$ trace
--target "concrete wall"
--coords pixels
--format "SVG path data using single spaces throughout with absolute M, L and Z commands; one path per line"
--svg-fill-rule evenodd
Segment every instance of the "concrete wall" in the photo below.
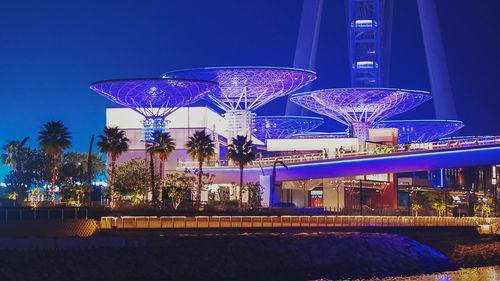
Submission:
M 7 223 L 0 223 L 0 237 L 20 238 L 29 237 L 75 237 L 73 236 L 87 237 L 93 235 L 98 229 L 97 223 L 93 219 L 61 220 L 57 220 L 41 220 L 19 221 L 10 221 Z

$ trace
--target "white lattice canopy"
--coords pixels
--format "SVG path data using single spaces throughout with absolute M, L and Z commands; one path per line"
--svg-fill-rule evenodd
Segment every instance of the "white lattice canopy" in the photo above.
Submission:
M 429 92 L 398 89 L 391 89 L 349 88 L 343 88 L 341 89 L 328 89 L 311 92 L 294 94 L 289 100 L 312 111 L 321 114 L 326 115 L 346 125 L 351 125 L 354 123 L 364 123 L 375 124 L 392 116 L 409 110 L 432 98 Z
M 206 68 L 182 70 L 166 73 L 162 77 L 197 79 L 213 81 L 219 83 L 219 89 L 208 94 L 207 97 L 219 107 L 225 111 L 240 110 L 253 110 L 278 97 L 284 96 L 293 92 L 305 86 L 316 79 L 316 74 L 311 71 L 299 69 L 270 67 L 209 67 Z
M 420 143 L 433 141 L 453 133 L 463 127 L 464 125 L 462 121 L 452 120 L 386 120 L 375 126 L 378 128 L 398 128 L 398 140 L 400 144 L 411 143 Z
M 300 116 L 258 116 L 253 118 L 253 136 L 263 141 L 267 139 L 287 138 L 293 135 L 308 132 L 323 124 L 323 118 Z

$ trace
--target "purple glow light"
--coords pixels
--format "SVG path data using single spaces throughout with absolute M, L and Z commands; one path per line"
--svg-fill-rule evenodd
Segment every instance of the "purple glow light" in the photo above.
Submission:
M 307 133 L 296 134 L 290 137 L 291 138 L 305 139 L 314 138 L 347 138 L 349 137 L 347 132 L 305 132 Z
M 304 163 L 287 163 L 288 169 L 281 167 L 277 167 L 277 181 L 305 180 L 306 179 L 351 176 L 370 174 L 391 173 L 431 170 L 487 165 L 494 165 L 498 160 L 500 156 L 500 145 L 485 147 L 459 148 L 447 150 L 425 151 L 414 152 L 398 154 L 380 155 L 375 155 L 358 158 L 344 159 L 332 159 L 320 161 Z M 215 168 L 207 168 L 207 172 L 216 175 L 214 179 L 214 183 L 230 183 L 239 177 L 239 169 L 233 167 L 229 168 L 221 167 Z M 266 166 L 262 167 L 249 167 L 245 168 L 244 182 L 253 182 L 258 181 L 262 173 L 269 174 L 272 172 L 272 166 Z
M 340 89 L 328 89 L 305 93 L 293 94 L 289 100 L 312 111 L 321 114 L 326 115 L 344 124 L 349 125 L 356 123 L 366 123 L 375 124 L 394 115 L 407 111 L 432 98 L 429 92 L 397 89 L 359 88 L 342 88 Z
M 208 92 L 217 88 L 217 83 L 210 81 L 186 79 L 143 78 L 145 79 L 124 79 L 101 81 L 95 82 L 91 84 L 90 88 L 110 100 L 118 104 L 131 108 L 146 117 L 146 119 L 151 118 L 155 119 L 158 118 L 163 120 L 164 118 L 179 108 L 194 102 L 201 98 Z
M 293 135 L 307 132 L 312 130 L 323 124 L 323 119 L 315 117 L 295 116 L 258 116 L 253 118 L 253 136 L 263 141 L 266 139 L 270 139 L 287 138 Z
M 218 82 L 219 86 L 219 90 L 209 93 L 208 98 L 214 102 L 217 106 L 226 111 L 239 110 L 253 110 L 278 97 L 284 96 L 297 90 L 305 86 L 316 79 L 316 74 L 312 71 L 288 68 L 264 67 L 211 67 L 205 68 L 175 71 L 163 74 L 163 77 L 199 79 Z
M 449 120 L 388 120 L 382 122 L 375 126 L 377 128 L 398 128 L 398 141 L 400 144 L 409 143 L 417 143 L 430 142 L 450 134 L 458 130 L 464 126 L 463 121 Z

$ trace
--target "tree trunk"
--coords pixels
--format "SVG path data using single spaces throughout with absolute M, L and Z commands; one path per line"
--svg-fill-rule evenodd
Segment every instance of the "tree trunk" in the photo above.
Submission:
M 57 167 L 55 164 L 54 167 L 52 174 L 52 178 L 51 193 L 51 201 L 54 206 L 55 204 L 55 187 L 57 172 Z
M 239 198 L 239 203 L 238 201 L 239 208 L 242 208 L 242 202 L 243 186 L 243 166 L 244 165 L 240 164 L 240 181 Z
M 197 208 L 200 208 L 201 206 L 201 194 L 203 182 L 202 176 L 203 176 L 202 168 L 204 160 L 201 157 L 197 160 L 199 160 L 199 164 L 198 179 L 198 185 L 196 197 L 196 202 Z
M 115 196 L 114 192 L 115 174 L 116 156 L 112 155 L 111 170 L 111 178 L 110 183 L 111 181 L 110 188 L 110 207 L 113 208 L 115 207 Z
M 154 154 L 150 153 L 150 161 L 151 179 L 152 197 L 152 202 L 154 206 L 156 202 L 156 193 L 154 177 L 154 162 L 153 155 Z
M 88 196 L 88 200 L 87 200 L 89 204 L 92 202 L 91 194 L 92 194 L 91 184 L 92 174 L 92 157 L 91 159 L 92 152 L 92 148 L 94 139 L 94 135 L 92 135 L 90 143 L 88 156 L 87 163 L 87 183 L 89 186 Z
M 308 207 L 307 192 L 306 183 L 303 183 L 303 196 L 304 208 L 307 208 Z
M 157 191 L 158 197 L 157 201 L 160 206 L 162 202 L 162 200 L 163 182 L 163 162 L 161 159 L 159 162 L 159 168 L 160 172 L 159 179 L 160 186 L 158 188 L 158 193 Z

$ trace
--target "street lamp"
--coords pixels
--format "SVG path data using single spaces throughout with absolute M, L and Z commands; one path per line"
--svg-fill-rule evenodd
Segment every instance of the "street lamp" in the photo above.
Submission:
M 362 181 L 360 178 L 359 182 L 360 194 L 360 214 L 362 217 L 363 213 L 363 201 L 362 192 L 363 191 L 362 187 L 363 189 L 362 185 Z
M 272 178 L 271 195 L 271 206 L 274 206 L 274 194 L 276 182 L 276 166 L 277 164 L 281 164 L 283 166 L 288 170 L 288 168 L 286 164 L 282 161 L 279 160 L 275 160 L 273 164 Z

